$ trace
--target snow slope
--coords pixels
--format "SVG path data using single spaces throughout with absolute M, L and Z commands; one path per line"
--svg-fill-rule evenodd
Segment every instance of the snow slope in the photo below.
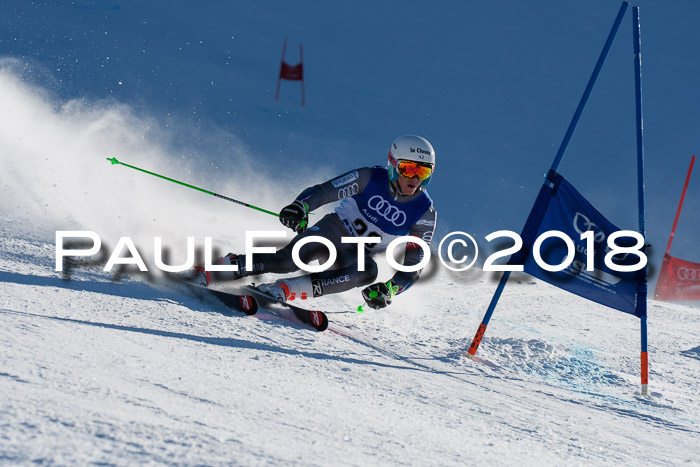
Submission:
M 54 240 L 29 231 L 25 223 L 3 214 L 0 230 L 0 448 L 2 463 L 114 464 L 125 465 L 137 463 L 279 465 L 456 465 L 466 463 L 536 465 L 587 464 L 697 464 L 700 452 L 700 405 L 696 396 L 700 368 L 699 309 L 651 301 L 649 318 L 651 374 L 649 398 L 638 396 L 639 323 L 634 317 L 603 308 L 523 276 L 511 280 L 478 353 L 481 363 L 463 357 L 496 285 L 481 272 L 451 276 L 439 270 L 429 285 L 398 298 L 390 310 L 353 314 L 357 294 L 321 299 L 317 303 L 329 312 L 334 332 L 318 333 L 284 321 L 246 317 L 168 289 L 130 278 L 115 283 L 95 265 L 77 266 L 70 282 L 54 271 Z

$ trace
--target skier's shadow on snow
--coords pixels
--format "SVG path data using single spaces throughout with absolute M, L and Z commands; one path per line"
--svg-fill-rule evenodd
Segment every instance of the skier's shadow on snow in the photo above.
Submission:
M 146 283 L 140 282 L 108 282 L 84 280 L 75 280 L 65 279 L 58 277 L 51 277 L 21 274 L 0 271 L 0 282 L 12 283 L 45 287 L 54 287 L 72 290 L 93 292 L 122 297 L 131 298 L 158 299 L 173 298 L 164 296 L 158 297 L 157 295 L 159 291 Z
M 199 336 L 188 334 L 151 329 L 97 322 L 53 316 L 48 316 L 27 312 L 4 309 L 0 309 L 0 313 L 4 313 L 76 324 L 129 332 L 140 333 L 162 337 L 181 339 L 212 345 L 245 349 L 259 350 L 297 356 L 299 355 L 309 358 L 324 360 L 333 360 L 350 364 L 372 365 L 380 367 L 405 370 L 426 371 L 420 368 L 408 366 L 394 365 L 348 357 L 336 356 L 313 352 L 307 352 L 235 338 L 222 338 Z
M 200 300 L 175 293 L 167 294 L 145 283 L 134 282 L 122 283 L 78 280 L 68 280 L 57 277 L 50 277 L 20 274 L 0 271 L 0 282 L 12 283 L 45 287 L 55 287 L 79 291 L 86 291 L 127 298 L 139 298 L 151 300 L 165 300 L 181 302 L 185 301 L 184 305 L 196 311 L 216 312 L 231 317 L 247 318 L 243 315 L 239 315 L 225 307 L 206 305 Z M 268 351 L 291 355 L 301 355 L 308 358 L 327 360 L 334 360 L 350 364 L 362 364 L 388 368 L 423 371 L 427 370 L 413 366 L 387 364 L 353 358 L 290 349 L 272 345 L 248 341 L 242 339 L 209 337 L 151 329 L 54 316 L 49 316 L 0 308 L 0 312 L 40 318 L 64 322 L 130 332 L 140 333 L 187 340 L 204 343 L 211 345 Z
M 192 311 L 216 312 L 229 317 L 248 318 L 245 316 L 234 312 L 227 307 L 211 303 L 205 304 L 202 300 L 175 292 L 166 293 L 146 283 L 138 282 L 128 282 L 124 283 L 78 280 L 69 280 L 58 277 L 50 277 L 20 274 L 0 271 L 0 282 L 47 287 L 55 287 L 79 291 L 86 291 L 127 298 L 154 300 L 164 300 L 181 303 Z M 6 309 L 0 309 L 1 313 L 9 313 L 116 330 L 148 334 L 166 337 L 184 339 L 214 345 L 247 349 L 261 350 L 322 360 L 333 360 L 350 364 L 358 364 L 405 370 L 412 370 L 431 373 L 453 373 L 436 370 L 413 361 L 411 365 L 395 365 L 354 358 L 308 352 L 248 341 L 242 339 L 207 337 L 143 328 L 37 314 Z M 288 324 L 271 322 L 270 325 L 284 326 Z
M 149 284 L 144 282 L 132 281 L 125 282 L 85 280 L 74 280 L 57 277 L 52 277 L 29 275 L 0 271 L 0 283 L 4 282 L 43 287 L 55 287 L 69 290 L 93 292 L 118 297 L 178 303 L 194 311 L 201 312 L 215 312 L 230 317 L 244 317 L 217 302 L 213 303 L 204 301 L 200 298 L 196 298 L 177 288 L 178 284 L 172 283 L 176 288 L 165 287 L 164 282 L 160 284 L 164 289 L 157 284 Z

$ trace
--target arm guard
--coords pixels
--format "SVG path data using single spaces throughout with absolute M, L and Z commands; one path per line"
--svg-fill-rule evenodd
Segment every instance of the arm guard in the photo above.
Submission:
M 296 200 L 306 203 L 309 207 L 309 211 L 313 211 L 321 206 L 361 193 L 367 185 L 371 177 L 372 172 L 372 168 L 366 167 L 347 172 L 331 180 L 313 186 L 306 189 L 296 197 Z

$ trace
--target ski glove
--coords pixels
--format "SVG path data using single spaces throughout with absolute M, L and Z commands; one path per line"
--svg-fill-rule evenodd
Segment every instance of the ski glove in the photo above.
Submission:
M 280 222 L 284 225 L 297 233 L 301 233 L 305 231 L 308 225 L 308 206 L 307 204 L 297 200 L 282 209 L 279 215 Z
M 368 306 L 374 309 L 381 309 L 391 304 L 394 296 L 398 291 L 398 286 L 393 286 L 390 282 L 384 283 L 380 282 L 369 286 L 362 290 L 362 295 Z

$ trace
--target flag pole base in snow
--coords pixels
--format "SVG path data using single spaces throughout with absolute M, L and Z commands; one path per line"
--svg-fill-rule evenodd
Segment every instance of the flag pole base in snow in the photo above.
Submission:
M 648 353 L 644 350 L 641 354 L 641 393 L 644 397 L 648 395 Z
M 479 327 L 470 347 L 468 351 L 466 352 L 468 357 L 473 360 L 476 353 L 484 335 L 486 330 L 487 326 L 483 321 Z M 495 309 L 495 303 L 494 306 Z

